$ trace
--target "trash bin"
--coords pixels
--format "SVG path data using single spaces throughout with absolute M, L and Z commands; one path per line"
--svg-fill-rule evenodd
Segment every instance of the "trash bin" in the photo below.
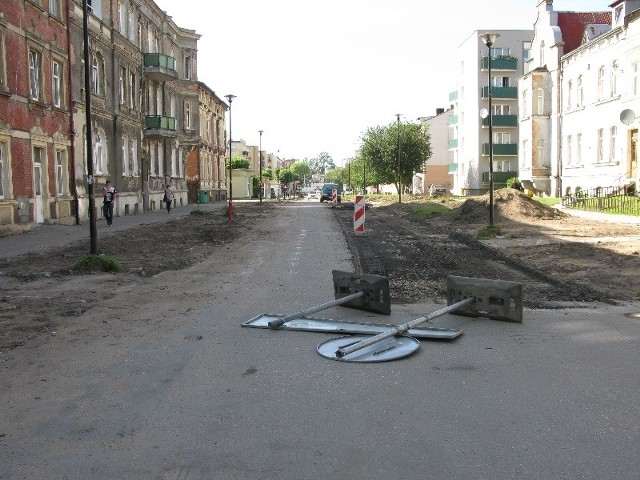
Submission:
M 199 194 L 199 203 L 208 203 L 208 199 L 209 199 L 207 191 L 200 191 Z

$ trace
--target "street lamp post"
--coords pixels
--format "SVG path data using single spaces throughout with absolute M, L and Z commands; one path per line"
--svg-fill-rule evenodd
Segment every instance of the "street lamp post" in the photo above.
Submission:
M 499 33 L 485 33 L 480 35 L 482 40 L 488 48 L 488 89 L 487 91 L 488 97 L 489 139 L 489 201 L 490 205 L 489 212 L 489 220 L 490 226 L 494 226 L 494 190 L 493 167 L 493 135 L 492 127 L 493 121 L 491 83 L 491 62 L 492 64 L 491 48 L 495 41 L 499 37 Z
M 398 192 L 399 204 L 402 200 L 402 188 L 401 179 L 400 156 L 400 118 L 401 114 L 396 114 L 397 120 L 397 164 L 398 186 Z
M 231 163 L 232 149 L 232 121 L 231 108 L 233 99 L 237 97 L 233 94 L 229 94 L 224 96 L 228 99 L 229 107 L 229 166 L 228 168 L 229 172 L 228 211 L 229 223 L 233 222 L 232 185 L 232 167 Z
M 263 165 L 262 152 L 261 144 L 262 138 L 263 130 L 259 130 L 259 169 L 259 202 L 262 203 L 263 195 L 262 172 Z

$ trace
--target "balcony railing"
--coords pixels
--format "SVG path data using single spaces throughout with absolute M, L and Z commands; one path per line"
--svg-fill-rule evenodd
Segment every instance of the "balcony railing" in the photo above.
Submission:
M 517 99 L 517 87 L 501 87 L 491 86 L 491 93 L 492 99 Z M 488 87 L 482 87 L 482 98 L 488 98 Z
M 163 54 L 155 53 L 145 53 L 144 57 L 145 75 L 154 80 L 159 81 L 170 81 L 178 78 L 177 63 L 175 58 Z
M 491 70 L 513 71 L 517 70 L 517 58 L 496 57 L 491 59 Z M 482 70 L 488 70 L 489 64 L 488 57 L 482 57 Z
M 458 169 L 458 164 L 456 163 L 449 163 L 448 166 L 448 173 L 457 173 Z
M 507 180 L 514 177 L 518 177 L 518 172 L 498 172 L 494 171 L 493 176 L 494 186 L 497 184 L 506 184 Z M 489 172 L 482 172 L 482 181 L 485 185 L 489 183 Z
M 449 142 L 449 149 L 454 149 L 458 148 L 458 139 L 450 139 Z
M 454 125 L 458 124 L 458 115 L 451 115 L 448 120 L 448 125 Z
M 517 127 L 518 122 L 517 115 L 492 115 L 492 126 L 497 127 Z M 482 127 L 489 127 L 489 117 L 482 119 Z
M 514 143 L 504 144 L 499 144 L 493 143 L 493 156 L 517 156 L 518 152 L 518 145 Z M 482 156 L 489 156 L 489 144 L 484 142 L 483 147 Z
M 458 98 L 458 91 L 454 91 L 449 93 L 449 102 L 453 102 L 457 100 Z
M 176 126 L 176 117 L 161 116 L 155 115 L 153 116 L 145 116 L 145 122 L 146 134 L 149 136 L 167 136 L 172 137 L 177 135 Z

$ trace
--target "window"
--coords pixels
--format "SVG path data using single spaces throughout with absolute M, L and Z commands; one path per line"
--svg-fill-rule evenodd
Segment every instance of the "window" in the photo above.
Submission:
M 571 110 L 573 106 L 572 104 L 573 94 L 573 81 L 569 80 L 567 84 L 567 92 L 566 96 L 567 98 L 566 106 L 567 112 Z
M 128 158 L 129 150 L 128 139 L 125 135 L 122 138 L 122 176 L 129 176 L 129 162 Z
M 139 175 L 139 169 L 137 153 L 137 144 L 134 136 L 131 140 L 129 146 L 130 150 L 129 152 L 129 156 L 131 168 L 131 176 L 135 176 Z
M 524 42 L 523 43 L 523 61 L 526 62 L 531 58 L 531 46 L 532 42 L 528 41 Z
M 137 44 L 138 48 L 142 50 L 143 42 L 143 25 L 141 21 L 139 19 L 138 23 L 137 40 Z
M 129 40 L 133 43 L 134 42 L 136 37 L 135 22 L 135 13 L 133 9 L 130 9 L 128 13 L 128 36 Z
M 617 68 L 615 65 L 614 67 L 611 71 L 610 78 L 610 97 L 614 97 L 618 94 L 617 87 Z M 617 65 L 617 63 L 614 64 Z
M 573 136 L 569 135 L 567 136 L 566 151 L 567 165 L 572 165 L 572 148 L 573 150 L 572 141 L 572 137 Z
M 42 91 L 41 84 L 41 79 L 42 57 L 40 52 L 33 50 L 29 50 L 29 60 L 30 82 L 30 98 L 33 100 L 41 100 Z
M 527 139 L 526 139 L 522 141 L 522 150 L 521 163 L 521 167 L 522 169 L 526 169 L 530 168 L 530 163 L 529 165 L 530 160 L 529 156 L 528 147 L 529 144 Z
M 119 30 L 121 34 L 126 35 L 126 29 L 127 25 L 126 20 L 126 7 L 123 0 L 118 1 L 118 10 Z
M 95 173 L 104 175 L 108 174 L 107 155 L 108 155 L 107 148 L 107 141 L 106 136 L 103 130 L 99 129 L 96 136 L 96 140 L 94 144 L 94 156 L 93 154 L 94 169 Z
M 94 14 L 97 18 L 102 18 L 102 11 L 101 4 L 102 0 L 87 0 L 88 11 Z
M 545 55 L 544 57 L 545 49 L 545 43 L 546 42 L 542 41 L 539 48 L 539 58 L 540 56 L 539 66 L 544 66 L 545 64 Z
M 56 182 L 57 196 L 65 196 L 67 189 L 65 188 L 66 182 L 66 152 L 63 150 L 55 150 L 56 162 L 55 166 L 56 170 Z
M 492 85 L 495 87 L 508 87 L 509 85 L 509 77 L 503 76 L 494 76 L 492 80 Z
M 156 92 L 155 96 L 156 100 L 156 109 L 157 115 L 162 115 L 164 114 L 164 110 L 162 100 L 162 90 L 160 85 L 159 83 L 156 87 Z
M 528 98 L 529 94 L 528 90 L 524 89 L 522 93 L 521 101 L 522 113 L 522 118 L 524 119 L 529 117 L 528 104 Z
M 604 97 L 604 89 L 605 73 L 605 69 L 603 65 L 598 71 L 598 85 L 597 83 L 598 91 L 598 100 L 602 100 Z
M 598 129 L 597 134 L 597 143 L 596 162 L 600 164 L 603 160 L 603 142 L 604 130 L 602 129 Z
M 91 83 L 92 93 L 96 95 L 102 95 L 102 78 L 104 70 L 104 64 L 100 53 L 96 53 L 92 56 L 91 75 Z
M 186 101 L 185 104 L 184 117 L 185 129 L 191 129 L 191 103 L 188 101 Z
M 60 108 L 62 104 L 62 66 L 60 62 L 54 60 L 52 63 L 52 100 L 54 106 Z
M 0 24 L 0 91 L 6 91 L 7 89 L 6 81 L 5 60 L 4 30 L 2 29 Z
M 187 55 L 184 60 L 184 78 L 188 80 L 189 79 L 191 79 L 192 72 L 191 57 Z
M 634 63 L 632 67 L 632 74 L 633 78 L 632 82 L 632 88 L 633 96 L 637 96 L 640 95 L 640 63 Z
M 126 79 L 127 75 L 126 68 L 124 67 L 120 67 L 119 84 L 119 101 L 121 105 L 124 105 L 126 100 Z
M 147 26 L 147 53 L 153 53 L 153 34 L 151 26 Z
M 540 167 L 545 167 L 546 165 L 545 150 L 545 143 L 544 139 L 538 139 L 536 147 L 536 165 Z
M 170 177 L 175 177 L 177 173 L 178 169 L 177 168 L 177 151 L 175 147 L 174 146 L 171 150 L 171 162 L 170 171 L 169 173 Z
M 577 80 L 577 100 L 576 104 L 579 109 L 583 106 L 583 88 L 582 75 L 580 75 Z
M 184 178 L 184 161 L 183 150 L 181 146 L 178 150 L 178 168 L 179 170 L 178 175 L 180 178 Z
M 164 175 L 164 151 L 163 144 L 159 144 L 158 147 L 158 176 L 160 177 Z
M 494 58 L 500 56 L 510 56 L 511 52 L 510 48 L 491 48 L 490 50 L 490 54 L 492 58 Z
M 0 142 L 0 199 L 5 199 L 5 177 L 8 176 L 7 169 L 6 171 L 5 164 L 6 158 L 5 153 L 6 149 L 6 145 L 4 142 Z
M 610 129 L 609 160 L 612 163 L 616 161 L 616 147 L 617 127 L 613 125 Z
M 505 104 L 496 104 L 492 105 L 493 114 L 496 115 L 509 115 L 510 113 L 510 106 Z
M 544 115 L 544 91 L 542 88 L 538 88 L 537 91 L 537 111 L 538 115 Z
M 129 74 L 128 98 L 128 105 L 130 109 L 134 109 L 135 107 L 135 96 L 136 82 L 135 73 L 131 72 Z
M 510 133 L 506 132 L 494 132 L 493 135 L 494 138 L 493 141 L 494 144 L 507 144 L 511 143 Z
M 49 0 L 49 13 L 53 16 L 59 18 L 60 16 L 60 8 L 59 1 L 61 0 Z
M 582 165 L 582 135 L 583 134 L 579 133 L 576 136 L 576 156 L 575 161 L 576 165 Z
M 42 165 L 44 162 L 45 156 L 45 152 L 44 148 L 40 147 L 35 147 L 33 148 L 34 188 L 34 196 L 42 196 L 43 191 L 42 186 Z
M 150 142 L 149 149 L 150 153 L 150 175 L 152 176 L 156 176 L 157 168 L 157 155 L 158 147 L 157 142 L 153 141 L 155 142 Z

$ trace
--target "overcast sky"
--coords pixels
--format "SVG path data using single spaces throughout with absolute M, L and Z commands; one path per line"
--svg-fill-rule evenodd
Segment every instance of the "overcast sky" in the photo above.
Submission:
M 229 93 L 237 96 L 232 105 L 232 132 L 234 140 L 243 139 L 250 145 L 259 145 L 259 130 L 263 130 L 262 149 L 287 158 L 312 158 L 326 150 L 338 165 L 346 158 L 353 157 L 367 128 L 392 123 L 400 112 L 407 121 L 435 114 L 436 108 L 448 106 L 448 94 L 455 89 L 453 73 L 456 48 L 475 30 L 532 29 L 539 0 L 324 0 L 315 2 L 302 0 L 154 0 L 181 27 L 199 32 L 198 77 L 221 97 Z M 554 0 L 554 10 L 581 11 L 607 10 L 613 0 Z

